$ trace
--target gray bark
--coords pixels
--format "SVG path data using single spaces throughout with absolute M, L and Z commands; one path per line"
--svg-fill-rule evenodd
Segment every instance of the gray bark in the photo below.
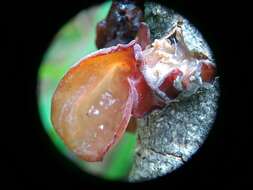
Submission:
M 217 103 L 219 95 L 218 81 L 216 80 L 214 84 L 199 90 L 196 94 L 189 98 L 182 100 L 179 102 L 174 102 L 163 109 L 154 111 L 143 119 L 138 120 L 139 125 L 137 130 L 138 138 L 138 143 L 136 149 L 135 162 L 129 177 L 129 181 L 137 181 L 150 179 L 167 174 L 178 168 L 185 162 L 200 148 L 207 136 L 211 128 L 215 118 L 217 107 Z
M 210 130 L 215 119 L 217 108 L 217 103 L 219 95 L 219 90 L 218 79 L 216 79 L 214 83 L 201 88 L 193 96 L 186 98 L 179 98 L 179 102 L 174 102 L 168 105 L 163 110 L 155 110 L 144 118 L 138 120 L 138 127 L 137 131 L 138 137 L 134 164 L 129 176 L 129 181 L 133 182 L 151 179 L 164 175 L 173 171 L 179 167 L 185 162 L 198 150 L 205 140 Z M 173 26 L 179 16 L 175 12 L 162 7 L 156 4 L 150 3 L 145 5 L 145 20 L 150 26 L 153 39 L 159 38 L 166 33 L 167 30 Z M 212 54 L 208 47 L 208 46 L 200 34 L 194 27 L 190 25 L 188 21 L 184 20 L 184 24 L 183 28 L 185 41 L 189 48 L 189 49 L 203 52 L 211 58 L 212 58 Z

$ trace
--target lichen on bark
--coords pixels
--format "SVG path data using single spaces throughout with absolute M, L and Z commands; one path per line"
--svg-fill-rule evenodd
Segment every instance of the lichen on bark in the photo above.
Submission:
M 217 108 L 217 103 L 219 96 L 219 83 L 217 77 L 213 84 L 206 85 L 201 88 L 193 95 L 187 98 L 179 98 L 179 101 L 171 103 L 161 110 L 155 110 L 144 118 L 138 120 L 138 127 L 137 131 L 138 137 L 138 142 L 136 147 L 136 151 L 134 164 L 129 176 L 129 181 L 133 182 L 153 179 L 159 176 L 162 176 L 173 171 L 179 167 L 185 162 L 198 150 L 205 140 L 210 130 L 215 119 Z M 151 2 L 145 4 L 145 21 L 150 27 L 152 40 L 162 37 L 168 30 L 174 26 L 178 19 L 182 17 L 173 11 L 155 3 L 149 3 Z M 206 55 L 212 60 L 214 60 L 211 51 L 201 35 L 187 20 L 183 18 L 183 33 L 185 42 L 190 50 L 204 53 Z

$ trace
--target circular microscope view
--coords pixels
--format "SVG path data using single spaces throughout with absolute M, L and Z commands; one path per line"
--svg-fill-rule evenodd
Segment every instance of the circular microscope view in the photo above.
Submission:
M 148 2 L 133 0 L 120 0 L 112 2 L 109 1 L 82 11 L 63 26 L 56 35 L 44 56 L 38 75 L 39 80 L 38 89 L 39 112 L 45 129 L 62 154 L 66 156 L 86 172 L 110 180 L 117 180 L 133 182 L 149 180 L 168 174 L 183 165 L 201 146 L 207 137 L 215 119 L 219 94 L 218 79 L 216 72 L 215 60 L 207 43 L 201 34 L 187 19 L 173 10 L 153 2 Z

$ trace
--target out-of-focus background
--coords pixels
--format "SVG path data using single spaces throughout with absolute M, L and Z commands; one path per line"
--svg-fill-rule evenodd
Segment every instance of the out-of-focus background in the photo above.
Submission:
M 38 102 L 40 115 L 44 128 L 61 154 L 67 157 L 85 171 L 85 172 L 111 180 L 123 180 L 127 177 L 133 162 L 134 149 L 136 140 L 136 135 L 134 134 L 126 133 L 117 146 L 107 154 L 103 162 L 93 163 L 89 163 L 79 159 L 69 151 L 52 126 L 50 118 L 51 100 L 53 94 L 60 80 L 68 70 L 70 66 L 74 64 L 84 56 L 92 52 L 97 50 L 95 43 L 96 33 L 96 24 L 106 17 L 111 5 L 111 0 L 103 4 L 84 10 L 79 13 L 73 18 L 70 20 L 59 30 L 48 49 L 45 53 L 38 74 Z

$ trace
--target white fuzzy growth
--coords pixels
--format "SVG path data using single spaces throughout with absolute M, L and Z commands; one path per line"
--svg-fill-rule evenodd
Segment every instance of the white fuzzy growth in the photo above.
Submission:
M 157 89 L 164 80 L 168 74 L 172 71 L 173 68 L 170 65 L 159 62 L 153 66 L 144 65 L 142 69 L 142 72 L 147 82 L 153 89 Z
M 158 40 L 156 39 L 152 45 L 153 46 L 150 50 L 144 51 L 143 55 L 148 57 L 145 60 L 145 64 L 142 65 L 141 70 L 147 82 L 151 87 L 152 89 L 157 90 L 162 83 L 171 72 L 172 71 L 177 68 L 181 70 L 184 75 L 187 71 L 190 64 L 191 65 L 192 64 L 190 60 L 184 58 L 184 50 L 181 50 L 180 47 L 174 46 L 171 45 L 166 39 L 162 39 Z M 151 58 L 155 58 L 152 61 Z
M 154 90 L 159 94 L 163 93 L 159 89 L 160 86 L 164 81 L 170 74 L 174 69 L 179 69 L 182 73 L 183 77 L 178 77 L 175 86 L 179 90 L 183 90 L 180 85 L 184 76 L 189 76 L 197 71 L 200 63 L 200 61 L 192 57 L 190 52 L 183 42 L 183 41 L 177 43 L 172 45 L 169 40 L 164 38 L 160 39 L 156 39 L 153 44 L 151 48 L 143 52 L 144 56 L 145 63 L 141 67 L 141 71 L 150 87 Z M 197 80 L 196 76 L 192 76 L 190 82 Z M 195 83 L 190 86 L 199 86 L 199 84 Z

